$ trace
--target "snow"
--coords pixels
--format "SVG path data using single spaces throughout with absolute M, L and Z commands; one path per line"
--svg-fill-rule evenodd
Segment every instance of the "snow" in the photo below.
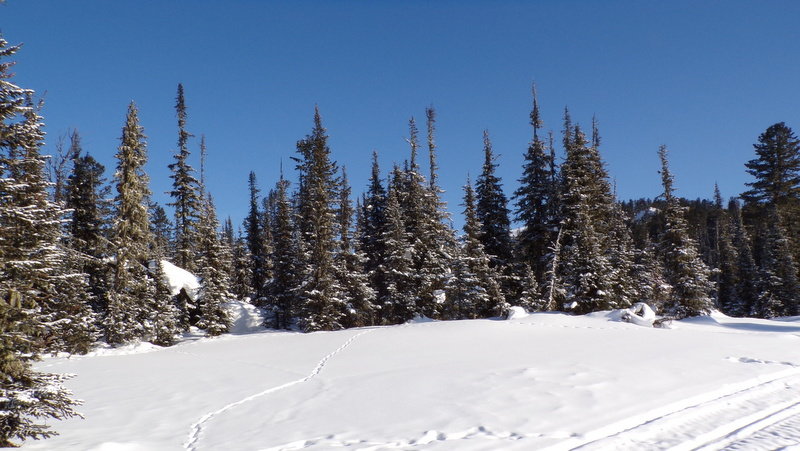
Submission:
M 403 449 L 461 450 L 600 449 L 773 449 L 800 444 L 800 318 L 777 321 L 730 317 L 716 313 L 708 317 L 674 322 L 672 329 L 645 327 L 616 320 L 617 311 L 581 316 L 553 313 L 526 314 L 513 308 L 509 320 L 417 321 L 401 325 L 304 334 L 259 329 L 260 312 L 243 303 L 229 303 L 228 308 L 237 315 L 233 334 L 212 338 L 192 338 L 171 347 L 104 349 L 87 356 L 49 357 L 36 365 L 42 371 L 78 374 L 64 383 L 85 403 L 80 409 L 86 418 L 51 423 L 61 435 L 51 439 L 25 442 L 22 449 L 122 451 L 145 450 L 325 450 L 342 448 L 364 450 Z
M 509 308 L 508 317 L 509 320 L 518 320 L 529 316 L 528 312 L 522 307 L 518 306 L 513 306 Z
M 229 317 L 233 319 L 232 325 L 230 329 L 230 334 L 238 335 L 258 332 L 262 331 L 265 321 L 265 314 L 263 310 L 247 302 L 239 301 L 230 301 L 224 304 L 224 308 L 228 311 Z
M 611 320 L 628 322 L 634 324 L 645 327 L 652 327 L 657 318 L 653 309 L 645 303 L 635 303 L 631 308 L 610 311 L 606 316 Z M 599 312 L 592 315 L 603 314 L 603 312 Z
M 196 300 L 200 287 L 199 279 L 192 273 L 181 268 L 166 260 L 161 261 L 164 275 L 170 288 L 171 293 L 174 297 L 183 289 L 190 298 L 194 301 Z

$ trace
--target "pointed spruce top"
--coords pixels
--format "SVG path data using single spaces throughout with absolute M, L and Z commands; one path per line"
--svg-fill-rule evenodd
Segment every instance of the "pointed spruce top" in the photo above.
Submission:
M 534 140 L 538 140 L 538 129 L 543 126 L 543 122 L 541 118 L 539 109 L 537 92 L 535 83 L 532 83 L 532 89 L 533 105 L 532 110 L 530 114 L 530 122 L 533 128 L 534 134 Z

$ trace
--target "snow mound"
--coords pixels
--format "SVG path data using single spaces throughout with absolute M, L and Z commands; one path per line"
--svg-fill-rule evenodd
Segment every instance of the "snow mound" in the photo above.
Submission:
M 609 313 L 608 317 L 613 320 L 627 322 L 645 327 L 652 327 L 657 318 L 655 312 L 648 304 L 640 302 L 635 304 L 631 308 L 615 310 Z
M 507 320 L 517 320 L 529 316 L 528 312 L 522 307 L 518 306 L 514 306 L 509 309 Z
M 105 343 L 101 343 L 90 352 L 84 355 L 88 357 L 97 356 L 109 356 L 130 355 L 147 353 L 162 349 L 164 348 L 148 342 L 135 342 L 116 347 L 113 347 Z
M 231 324 L 230 333 L 236 335 L 248 334 L 262 331 L 264 330 L 265 314 L 263 310 L 247 302 L 246 301 L 230 301 L 224 304 L 225 309 L 227 310 L 231 319 Z
M 174 297 L 183 289 L 192 300 L 196 300 L 199 291 L 200 285 L 198 277 L 188 271 L 177 266 L 166 260 L 162 260 L 161 262 L 164 275 L 170 288 L 171 293 Z
M 426 323 L 436 322 L 438 320 L 435 320 L 423 315 L 417 315 L 412 319 L 408 320 L 405 324 L 409 324 Z

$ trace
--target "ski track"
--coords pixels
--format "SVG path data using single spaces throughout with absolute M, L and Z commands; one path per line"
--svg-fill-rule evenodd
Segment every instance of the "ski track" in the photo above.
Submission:
M 733 363 L 785 365 L 792 368 L 726 386 L 713 392 L 679 401 L 661 408 L 598 429 L 578 437 L 571 438 L 547 448 L 551 451 L 573 449 L 589 450 L 612 449 L 618 450 L 661 449 L 679 450 L 712 449 L 756 449 L 763 442 L 764 449 L 776 449 L 776 443 L 795 444 L 800 442 L 800 382 L 800 367 L 788 362 L 777 362 L 746 358 L 731 358 L 727 359 Z M 776 436 L 785 440 L 780 442 L 776 441 Z
M 260 397 L 309 381 L 319 374 L 331 358 L 345 349 L 357 338 L 367 333 L 371 332 L 376 329 L 369 329 L 356 334 L 351 337 L 347 340 L 339 347 L 322 358 L 307 376 L 265 390 L 224 406 L 214 411 L 205 414 L 196 422 L 192 426 L 188 437 L 183 446 L 188 451 L 196 451 L 198 441 L 204 425 L 217 416 L 229 410 Z

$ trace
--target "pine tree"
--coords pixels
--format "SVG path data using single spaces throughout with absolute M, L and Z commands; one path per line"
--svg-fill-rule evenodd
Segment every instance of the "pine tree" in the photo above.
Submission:
M 380 315 L 383 324 L 399 324 L 414 318 L 418 313 L 416 296 L 416 276 L 412 273 L 413 269 L 412 249 L 409 245 L 411 238 L 406 230 L 404 215 L 400 200 L 404 190 L 404 173 L 395 165 L 390 179 L 385 210 L 386 226 L 382 237 L 382 241 L 386 254 L 384 262 L 386 283 L 386 294 L 378 300 L 381 307 Z
M 259 305 L 263 304 L 264 286 L 267 280 L 267 247 L 264 241 L 265 235 L 262 229 L 263 223 L 258 201 L 259 190 L 257 185 L 255 172 L 251 171 L 249 175 L 250 208 L 248 215 L 245 220 L 245 224 L 247 248 L 251 259 L 250 267 L 251 289 L 254 304 Z
M 637 302 L 644 302 L 651 306 L 655 311 L 663 311 L 663 307 L 666 303 L 670 296 L 671 286 L 666 282 L 664 268 L 657 255 L 657 247 L 647 236 L 641 248 L 635 250 L 635 259 L 632 273 L 632 277 L 637 286 L 638 298 Z
M 735 265 L 739 275 L 736 287 L 736 294 L 739 304 L 731 307 L 733 315 L 746 316 L 755 314 L 755 308 L 758 296 L 758 290 L 759 274 L 754 258 L 749 235 L 743 224 L 742 213 L 739 201 L 734 199 L 729 202 L 728 209 L 731 218 L 732 238 L 732 246 L 737 257 Z
M 514 305 L 522 307 L 528 312 L 532 312 L 545 310 L 544 300 L 541 295 L 540 287 L 532 270 L 528 264 L 520 264 L 516 271 L 518 281 L 516 285 L 520 292 L 514 296 Z
M 231 321 L 223 304 L 232 298 L 229 277 L 226 269 L 226 250 L 221 241 L 217 231 L 219 226 L 213 201 L 211 194 L 204 190 L 204 207 L 198 229 L 198 240 L 197 247 L 199 260 L 201 288 L 198 297 L 198 310 L 199 316 L 196 326 L 204 330 L 208 336 L 216 336 L 229 331 Z
M 246 239 L 241 229 L 239 229 L 237 236 L 234 240 L 231 231 L 232 250 L 230 279 L 232 284 L 231 289 L 234 296 L 238 299 L 244 300 L 251 295 L 252 281 L 252 270 L 251 265 L 252 259 L 248 250 Z
M 766 203 L 775 205 L 779 208 L 784 207 L 789 203 L 797 201 L 800 196 L 800 142 L 791 129 L 781 121 L 771 126 L 759 136 L 758 143 L 754 145 L 757 157 L 746 164 L 747 170 L 756 180 L 746 184 L 752 188 L 741 195 L 747 203 Z
M 151 202 L 149 206 L 149 216 L 151 232 L 154 238 L 154 245 L 162 255 L 171 255 L 174 251 L 174 244 L 172 239 L 173 233 L 173 226 L 167 215 L 165 209 L 155 202 Z
M 411 150 L 410 164 L 403 173 L 402 188 L 398 191 L 401 210 L 412 261 L 411 272 L 415 281 L 412 298 L 415 305 L 410 313 L 412 318 L 419 315 L 435 318 L 439 316 L 442 306 L 440 300 L 443 294 L 450 270 L 449 263 L 452 259 L 452 252 L 456 245 L 454 231 L 444 222 L 448 216 L 444 209 L 444 205 L 439 196 L 440 190 L 426 182 L 417 163 L 418 133 L 414 119 L 410 118 L 409 125 L 410 136 L 408 140 Z M 433 139 L 433 122 L 428 120 L 429 140 Z M 429 142 L 429 149 L 436 149 L 433 144 Z M 435 174 L 435 167 L 430 170 Z M 431 156 L 431 162 L 436 160 Z
M 267 326 L 277 329 L 289 329 L 292 325 L 292 319 L 299 306 L 299 300 L 296 293 L 297 285 L 296 271 L 299 264 L 298 248 L 293 230 L 292 215 L 292 209 L 287 193 L 289 182 L 285 180 L 282 175 L 276 187 L 276 210 L 272 223 L 272 234 L 275 244 L 273 249 L 272 260 L 274 264 L 273 276 L 266 286 L 265 291 L 266 304 L 272 309 L 273 317 Z
M 387 194 L 381 180 L 377 151 L 373 153 L 373 159 L 368 188 L 362 206 L 362 215 L 363 226 L 360 231 L 358 242 L 358 250 L 364 255 L 363 268 L 369 279 L 369 284 L 375 292 L 377 316 L 386 319 L 382 313 L 383 309 L 381 302 L 387 299 L 387 281 L 385 261 L 386 257 L 386 248 L 383 240 L 387 227 L 386 209 L 387 205 Z
M 759 288 L 760 293 L 756 306 L 756 312 L 759 316 L 767 318 L 778 316 L 794 316 L 799 313 L 798 308 L 800 304 L 800 283 L 798 279 L 798 269 L 790 250 L 788 238 L 780 220 L 776 205 L 771 205 L 768 209 L 767 226 L 763 240 L 762 253 L 760 261 L 761 282 Z
M 745 316 L 744 303 L 740 297 L 738 288 L 741 282 L 741 271 L 738 265 L 739 257 L 737 250 L 733 242 L 733 226 L 728 212 L 723 208 L 721 195 L 717 186 L 715 186 L 715 197 L 714 218 L 711 223 L 711 230 L 714 234 L 717 267 L 718 271 L 715 275 L 717 303 L 718 308 L 725 313 L 732 316 Z
M 8 158 L 4 161 L 13 182 L 6 185 L 5 195 L 9 198 L 10 207 L 3 214 L 2 220 L 11 232 L 5 239 L 5 264 L 1 271 L 20 288 L 21 294 L 39 307 L 42 321 L 49 325 L 44 343 L 46 350 L 86 353 L 95 339 L 94 316 L 89 306 L 87 275 L 79 271 L 75 256 L 63 247 L 62 234 L 65 212 L 61 206 L 50 200 L 49 193 L 50 184 L 46 179 L 44 172 L 46 158 L 40 152 L 44 137 L 42 120 L 31 98 L 32 92 L 18 112 L 22 120 L 14 125 L 19 129 L 11 131 L 12 137 L 8 145 Z
M 72 212 L 67 228 L 69 246 L 76 255 L 77 270 L 88 275 L 88 283 L 93 310 L 97 313 L 105 312 L 111 276 L 109 266 L 103 261 L 110 253 L 108 238 L 109 220 L 111 215 L 110 190 L 104 177 L 105 168 L 90 155 L 78 155 L 64 187 L 65 207 Z
M 456 319 L 467 318 L 485 318 L 504 315 L 509 309 L 498 281 L 498 274 L 490 265 L 490 258 L 486 253 L 481 240 L 482 226 L 477 216 L 475 201 L 475 196 L 470 180 L 464 187 L 464 212 L 465 222 L 462 249 L 458 256 L 454 277 L 448 292 L 449 304 L 454 306 L 455 315 Z
M 688 235 L 686 221 L 684 217 L 685 211 L 673 193 L 673 178 L 668 166 L 666 145 L 659 148 L 659 157 L 661 161 L 661 176 L 664 189 L 663 197 L 666 204 L 665 217 L 666 221 L 665 230 L 661 238 L 660 249 L 665 272 L 665 278 L 672 288 L 668 299 L 663 307 L 663 313 L 678 320 L 686 317 L 710 314 L 712 307 L 711 293 L 713 284 L 709 281 L 709 269 L 700 259 L 695 242 Z
M 175 155 L 175 162 L 169 165 L 169 169 L 172 171 L 173 187 L 169 194 L 175 200 L 167 205 L 175 207 L 175 261 L 178 266 L 191 272 L 195 271 L 196 253 L 193 246 L 196 241 L 197 225 L 200 216 L 201 204 L 199 192 L 199 183 L 193 174 L 194 170 L 188 163 L 190 152 L 188 148 L 188 140 L 192 135 L 185 130 L 187 116 L 185 103 L 183 86 L 179 83 L 175 107 L 178 120 L 179 135 L 178 140 L 178 151 Z
M 147 287 L 149 291 L 144 303 L 144 333 L 147 340 L 159 346 L 171 346 L 175 344 L 181 328 L 180 319 L 181 313 L 176 306 L 164 273 L 162 261 L 163 257 L 157 248 L 152 255 L 153 259 L 149 262 L 148 271 L 150 282 Z
M 533 131 L 533 139 L 524 157 L 523 174 L 519 181 L 520 186 L 515 192 L 513 197 L 516 203 L 516 220 L 522 224 L 522 228 L 517 238 L 519 249 L 520 259 L 531 267 L 538 281 L 543 282 L 545 278 L 549 249 L 555 239 L 556 222 L 555 209 L 557 191 L 556 186 L 555 165 L 552 156 L 548 156 L 544 142 L 540 140 L 538 132 L 542 125 L 536 93 L 534 85 L 533 90 L 533 107 L 530 118 Z
M 488 131 L 484 130 L 484 161 L 481 174 L 476 181 L 476 215 L 482 226 L 481 241 L 486 251 L 492 258 L 492 266 L 501 270 L 512 261 L 512 250 L 508 204 L 508 200 L 503 192 L 501 181 L 495 174 L 497 166 Z
M 143 169 L 147 159 L 146 146 L 144 133 L 138 119 L 138 111 L 135 104 L 131 102 L 122 132 L 121 143 L 116 155 L 118 162 L 114 177 L 116 184 L 115 215 L 111 236 L 114 253 L 114 271 L 108 305 L 103 323 L 105 330 L 105 339 L 109 344 L 117 345 L 146 337 L 147 333 L 146 323 L 149 317 L 148 304 L 152 299 L 155 289 L 148 268 L 153 258 L 151 249 L 153 240 L 148 221 L 147 201 L 151 195 L 148 186 L 149 178 Z
M 563 190 L 561 197 L 563 221 L 562 253 L 558 270 L 566 295 L 566 300 L 570 309 L 579 314 L 627 306 L 624 299 L 617 299 L 612 294 L 614 270 L 608 258 L 607 244 L 602 231 L 607 231 L 609 227 L 604 221 L 609 216 L 602 213 L 604 208 L 612 208 L 609 202 L 597 204 L 602 187 L 597 184 L 604 182 L 602 175 L 598 174 L 593 149 L 587 146 L 586 138 L 577 125 L 572 136 L 565 140 L 569 145 L 565 162 L 562 166 Z
M 330 150 L 327 143 L 328 136 L 322 125 L 319 109 L 315 107 L 314 126 L 310 134 L 304 139 L 298 142 L 297 149 L 300 156 L 296 159 L 300 176 L 299 209 L 300 223 L 300 242 L 302 254 L 298 295 L 300 299 L 299 314 L 300 327 L 305 331 L 334 330 L 342 328 L 342 319 L 345 303 L 341 289 L 335 276 L 334 252 L 337 248 L 336 237 L 336 221 L 334 205 L 338 196 L 336 175 L 337 171 L 336 164 L 330 158 Z
M 24 199 L 19 196 L 37 170 L 41 179 L 44 160 L 38 153 L 42 141 L 41 121 L 28 100 L 33 96 L 33 91 L 21 88 L 10 82 L 12 62 L 3 61 L 16 53 L 20 46 L 9 46 L 7 41 L 0 37 L 0 447 L 17 446 L 12 440 L 18 440 L 46 438 L 56 434 L 48 426 L 37 422 L 39 418 L 61 419 L 79 416 L 73 409 L 78 404 L 62 386 L 65 376 L 34 371 L 30 365 L 38 359 L 44 345 L 42 338 L 48 328 L 43 322 L 41 296 L 52 293 L 54 287 L 32 282 L 34 276 L 45 282 L 48 278 L 45 266 L 53 261 L 51 256 L 40 254 L 56 248 L 58 231 L 61 226 L 56 208 L 52 203 L 34 204 L 47 201 L 46 197 L 34 199 Z M 23 235 L 38 242 L 24 248 L 17 247 Z M 38 213 L 47 215 L 43 223 L 33 224 L 26 221 Z M 36 236 L 42 229 L 53 230 L 46 235 Z M 37 181 L 38 189 L 47 189 L 46 183 Z M 30 262 L 25 265 L 22 258 Z M 48 288 L 44 293 L 38 290 Z
M 625 212 L 617 202 L 613 202 L 611 209 L 612 214 L 608 217 L 609 223 L 606 242 L 607 246 L 606 255 L 612 269 L 610 274 L 611 286 L 611 292 L 616 304 L 621 307 L 626 307 L 638 301 L 641 297 L 639 286 L 634 277 L 634 269 L 636 257 L 636 249 L 627 222 L 628 218 Z
M 340 236 L 340 248 L 336 254 L 336 263 L 338 283 L 342 288 L 346 302 L 342 324 L 346 327 L 360 327 L 375 324 L 375 292 L 369 285 L 368 275 L 364 272 L 363 267 L 366 258 L 364 254 L 354 249 L 352 235 L 353 210 L 350 198 L 351 191 L 344 166 L 341 171 L 339 194 L 339 207 L 337 213 L 337 219 Z

